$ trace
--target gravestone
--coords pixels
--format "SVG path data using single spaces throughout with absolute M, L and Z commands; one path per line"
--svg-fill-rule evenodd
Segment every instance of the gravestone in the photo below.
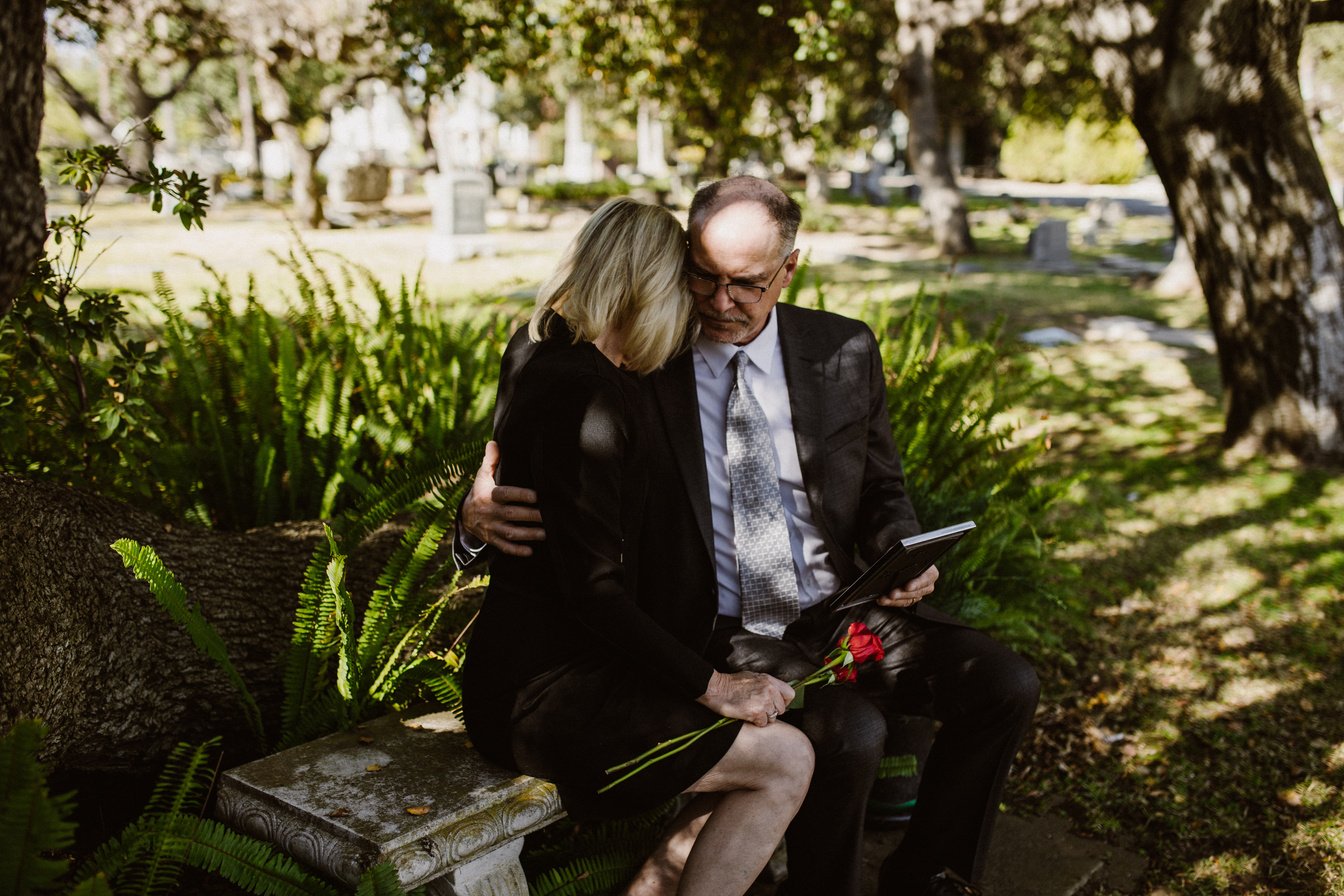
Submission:
M 1049 219 L 1043 221 L 1032 230 L 1027 245 L 1032 267 L 1048 270 L 1058 270 L 1069 269 L 1073 267 L 1069 246 L 1069 228 L 1067 220 Z
M 486 212 L 491 193 L 491 184 L 487 175 L 482 172 L 454 171 L 433 176 L 426 185 L 431 201 L 432 215 L 432 232 L 428 242 L 427 251 L 431 261 L 449 262 L 466 257 L 494 254 L 494 243 L 487 231 Z

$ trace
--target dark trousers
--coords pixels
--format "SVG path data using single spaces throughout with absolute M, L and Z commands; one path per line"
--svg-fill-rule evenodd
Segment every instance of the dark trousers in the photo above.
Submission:
M 1029 663 L 985 634 L 944 617 L 936 618 L 870 605 L 839 615 L 812 607 L 777 640 L 747 632 L 735 618 L 719 617 L 707 656 L 720 669 L 767 672 L 789 682 L 815 670 L 855 620 L 863 621 L 882 641 L 887 655 L 881 663 L 860 668 L 858 683 L 809 688 L 804 707 L 781 717 L 807 733 L 817 755 L 813 780 L 806 799 L 786 833 L 788 877 L 781 894 L 858 894 L 861 881 L 862 832 L 866 802 L 885 748 L 887 712 L 928 716 L 941 722 L 922 772 L 916 807 L 900 845 L 886 863 L 882 879 L 906 887 L 947 867 L 973 881 L 979 879 L 1006 777 L 1017 748 L 1030 723 L 1040 693 L 1038 680 Z

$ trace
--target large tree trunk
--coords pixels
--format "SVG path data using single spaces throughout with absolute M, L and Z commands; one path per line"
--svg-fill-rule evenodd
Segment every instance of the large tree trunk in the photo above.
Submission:
M 44 100 L 42 75 L 45 56 L 43 4 L 40 0 L 12 0 L 0 7 L 0 109 L 6 110 L 7 125 L 0 132 L 0 215 L 0 317 L 9 312 L 22 281 L 41 252 L 45 235 L 45 201 L 37 161 Z
M 197 742 L 223 733 L 238 759 L 254 749 L 236 698 L 216 665 L 202 655 L 109 546 L 123 536 L 153 547 L 222 637 L 234 662 L 262 709 L 272 738 L 282 696 L 282 662 L 290 639 L 297 592 L 312 548 L 323 538 L 320 523 L 286 523 L 244 532 L 222 532 L 170 525 L 132 507 L 65 488 L 0 473 L 0 732 L 22 716 L 42 718 L 50 728 L 43 757 L 65 770 L 133 770 L 161 757 L 179 741 Z M 368 594 L 372 578 L 398 537 L 390 526 L 369 541 L 349 563 L 352 593 Z
M 1307 17 L 1308 0 L 1192 0 L 1164 5 L 1156 18 L 1149 4 L 1110 4 L 1074 16 L 1075 29 L 1094 46 L 1098 72 L 1121 98 L 1146 144 L 1192 254 L 1207 301 L 1218 349 L 1226 402 L 1226 443 L 1240 451 L 1284 451 L 1306 461 L 1344 462 L 1344 232 L 1311 138 L 1297 81 L 1297 61 Z
M 937 104 L 934 69 L 934 58 L 940 34 L 938 27 L 912 8 L 921 5 L 906 3 L 911 9 L 902 17 L 897 42 L 901 53 L 901 78 L 907 97 L 907 113 L 910 121 L 909 142 L 910 161 L 919 186 L 921 207 L 929 217 L 935 241 L 941 254 L 955 258 L 973 252 L 975 247 L 970 231 L 967 210 L 950 161 Z
M 326 144 L 313 150 L 305 145 L 291 102 L 282 80 L 282 74 L 272 70 L 264 59 L 257 58 L 254 71 L 261 114 L 270 126 L 274 135 L 286 148 L 291 170 L 291 195 L 295 216 L 301 223 L 312 228 L 320 227 L 325 221 L 322 199 L 322 191 L 316 176 L 316 163 Z

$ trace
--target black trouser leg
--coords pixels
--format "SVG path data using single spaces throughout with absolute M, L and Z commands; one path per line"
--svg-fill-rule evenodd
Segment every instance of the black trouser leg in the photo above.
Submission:
M 1039 696 L 1039 683 L 1033 669 L 1024 659 L 975 629 L 875 609 L 865 614 L 870 627 L 882 637 L 888 651 L 878 682 L 860 682 L 887 693 L 894 709 L 909 713 L 930 715 L 941 722 L 922 773 L 916 807 L 902 842 L 884 866 L 883 882 L 921 880 L 947 866 L 972 882 L 980 878 L 1008 770 L 1032 718 Z M 884 887 L 881 892 L 898 893 L 897 889 Z

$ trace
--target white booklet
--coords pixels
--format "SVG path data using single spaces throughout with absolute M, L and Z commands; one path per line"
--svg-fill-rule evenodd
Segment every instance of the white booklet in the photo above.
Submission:
M 831 609 L 840 610 L 850 608 L 874 600 L 923 573 L 975 526 L 974 521 L 966 521 L 902 539 L 887 550 L 852 583 L 835 594 L 830 600 Z

